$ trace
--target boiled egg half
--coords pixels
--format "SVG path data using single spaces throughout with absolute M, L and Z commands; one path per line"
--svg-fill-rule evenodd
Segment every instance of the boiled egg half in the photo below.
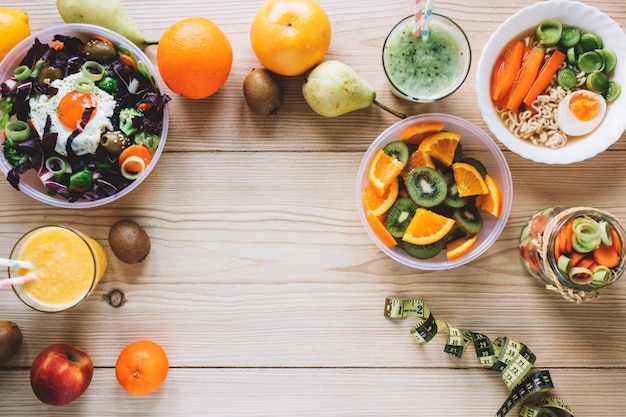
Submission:
M 51 121 L 50 131 L 58 133 L 55 151 L 63 156 L 67 156 L 66 146 L 68 138 L 73 131 L 78 129 L 85 109 L 90 108 L 94 109 L 88 122 L 71 143 L 72 151 L 77 155 L 94 154 L 100 141 L 101 134 L 106 130 L 112 129 L 110 119 L 114 113 L 116 102 L 113 96 L 95 86 L 93 92 L 83 93 L 76 91 L 76 80 L 83 76 L 80 72 L 61 79 L 54 80 L 50 85 L 58 89 L 57 94 L 52 96 L 42 95 L 30 98 L 31 119 L 34 127 L 42 138 L 48 115 Z
M 586 90 L 579 90 L 569 94 L 559 103 L 558 110 L 558 122 L 560 130 L 568 136 L 579 136 L 584 135 L 592 131 L 600 125 L 606 113 L 606 102 L 603 96 L 594 92 Z

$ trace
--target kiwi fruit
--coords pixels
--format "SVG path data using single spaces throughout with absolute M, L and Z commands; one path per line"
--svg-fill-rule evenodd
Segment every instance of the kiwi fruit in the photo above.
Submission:
M 389 232 L 393 237 L 400 238 L 403 236 L 418 207 L 410 198 L 398 198 L 388 211 L 386 219 L 385 226 Z
M 266 116 L 276 113 L 282 105 L 284 97 L 283 89 L 274 74 L 263 68 L 254 68 L 248 73 L 243 82 L 243 94 L 246 102 L 251 111 L 259 115 Z
M 453 219 L 455 220 L 455 224 L 464 232 L 468 234 L 474 234 L 478 233 L 482 230 L 483 226 L 483 220 L 481 215 L 478 209 L 474 205 L 471 204 L 455 209 L 453 213 Z
M 22 344 L 23 337 L 19 326 L 13 322 L 5 320 L 0 320 L 0 365 L 1 365 L 7 362 L 15 356 Z
M 109 231 L 108 238 L 111 250 L 118 259 L 123 262 L 129 264 L 134 264 L 143 261 L 148 255 L 150 251 L 150 238 L 144 229 L 133 220 L 123 219 L 116 222 Z
M 423 166 L 412 169 L 406 178 L 406 187 L 409 197 L 419 206 L 428 208 L 437 206 L 443 202 L 447 194 L 447 186 L 446 181 L 442 174 L 431 168 L 426 166 Z
M 429 259 L 434 257 L 438 255 L 445 247 L 446 243 L 445 238 L 431 244 L 423 245 L 418 245 L 403 241 L 399 242 L 399 246 L 404 250 L 411 256 L 418 259 Z
M 444 178 L 446 179 L 447 187 L 447 192 L 446 196 L 444 200 L 444 204 L 449 207 L 455 208 L 459 208 L 465 206 L 470 201 L 470 197 L 460 197 L 458 193 L 458 189 L 452 172 L 444 173 Z
M 395 158 L 400 161 L 405 166 L 409 157 L 409 149 L 407 145 L 403 142 L 399 141 L 394 141 L 387 144 L 383 149 L 386 154 Z
M 485 178 L 487 174 L 487 170 L 483 163 L 478 160 L 474 158 L 468 157 L 464 157 L 466 158 L 462 158 L 459 162 L 466 163 L 474 167 L 480 174 L 483 178 L 484 179 Z

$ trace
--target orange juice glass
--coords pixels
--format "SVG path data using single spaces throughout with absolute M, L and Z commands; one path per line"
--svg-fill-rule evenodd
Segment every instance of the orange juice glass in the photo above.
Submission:
M 101 279 L 105 272 L 107 264 L 107 257 L 102 245 L 90 237 L 70 227 L 55 225 L 48 225 L 34 229 L 27 233 L 17 242 L 12 251 L 10 258 L 29 261 L 35 265 L 33 270 L 18 268 L 13 275 L 20 276 L 30 273 L 35 273 L 37 280 L 13 286 L 15 293 L 25 304 L 36 310 L 47 312 L 57 312 L 66 310 L 76 306 L 89 296 Z

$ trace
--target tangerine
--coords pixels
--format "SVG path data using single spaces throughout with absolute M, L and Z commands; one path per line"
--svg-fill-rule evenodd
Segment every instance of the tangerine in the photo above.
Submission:
M 134 395 L 146 395 L 158 389 L 166 379 L 169 368 L 169 362 L 166 353 L 160 345 L 152 341 L 146 340 L 132 342 L 123 349 L 118 357 L 115 370 L 117 379 L 121 386 L 128 392 Z
M 375 154 L 369 168 L 368 175 L 370 182 L 382 197 L 385 191 L 401 172 L 404 166 L 403 163 L 394 157 L 386 154 L 383 149 L 379 149 Z
M 476 200 L 476 206 L 480 209 L 484 210 L 490 213 L 496 217 L 500 216 L 502 212 L 503 202 L 503 198 L 501 190 L 498 183 L 492 177 L 487 174 L 485 177 L 485 182 L 489 190 L 488 194 L 479 195 Z
M 452 241 L 447 244 L 447 259 L 450 261 L 456 260 L 470 252 L 470 251 L 475 245 L 479 235 L 475 234 L 473 235 L 468 235 Z
M 444 132 L 435 133 L 425 138 L 419 145 L 418 149 L 425 151 L 432 157 L 446 165 L 449 166 L 453 161 L 456 149 L 460 140 L 460 134 L 452 132 L 448 132 L 444 131 Z
M 393 236 L 388 231 L 380 218 L 371 212 L 368 212 L 366 219 L 368 223 L 371 227 L 373 232 L 378 236 L 383 244 L 390 247 L 398 245 Z
M 229 77 L 233 61 L 233 53 L 229 39 L 215 23 L 208 18 L 200 17 L 189 17 L 177 21 L 164 32 L 159 41 L 157 52 L 157 65 L 164 82 L 173 92 L 192 99 L 199 99 L 211 96 L 223 86 Z
M 25 12 L 19 9 L 6 7 L 0 7 L 0 62 L 8 53 L 14 47 L 21 41 L 30 35 L 29 18 Z
M 250 32 L 250 39 L 252 48 L 259 61 L 269 70 L 280 75 L 287 76 L 301 75 L 315 65 L 322 61 L 330 46 L 331 34 L 331 25 L 330 20 L 326 12 L 316 0 L 267 0 L 259 9 L 252 22 Z
M 406 143 L 415 144 L 419 144 L 424 138 L 433 133 L 441 132 L 444 128 L 444 124 L 441 122 L 423 122 L 411 126 L 401 133 L 399 140 Z
M 408 225 L 402 240 L 418 245 L 427 245 L 437 242 L 445 237 L 452 229 L 455 223 L 453 219 L 447 217 L 421 207 L 416 210 L 414 217 Z
M 489 193 L 489 189 L 485 181 L 479 171 L 471 164 L 463 162 L 458 162 L 453 164 L 452 163 L 453 174 L 457 187 L 459 196 L 461 197 L 481 195 Z
M 372 213 L 376 216 L 380 216 L 388 211 L 398 197 L 399 187 L 399 181 L 397 177 L 385 190 L 382 196 L 381 196 L 376 188 L 370 183 L 364 187 L 362 199 L 367 211 Z

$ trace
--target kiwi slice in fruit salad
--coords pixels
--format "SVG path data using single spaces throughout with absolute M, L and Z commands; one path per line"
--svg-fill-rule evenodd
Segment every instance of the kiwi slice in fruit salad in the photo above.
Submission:
M 445 199 L 448 187 L 445 178 L 436 170 L 426 166 L 421 166 L 411 170 L 406 179 L 406 187 L 409 197 L 418 205 L 422 207 L 434 207 L 442 203 Z
M 409 151 L 408 147 L 404 142 L 398 141 L 394 141 L 387 144 L 383 149 L 386 154 L 395 158 L 404 164 L 406 164 L 408 160 L 409 156 Z
M 436 256 L 445 248 L 446 244 L 446 239 L 442 239 L 438 241 L 431 244 L 423 245 L 418 245 L 403 241 L 399 242 L 399 246 L 404 250 L 411 256 L 418 259 L 428 259 L 432 258 Z
M 478 208 L 471 204 L 455 209 L 453 213 L 453 219 L 455 220 L 455 224 L 464 232 L 468 234 L 474 234 L 478 233 L 482 230 L 483 226 L 483 220 Z
M 471 201 L 471 197 L 460 197 L 458 192 L 458 188 L 454 179 L 453 173 L 450 171 L 443 173 L 443 175 L 447 185 L 447 193 L 443 203 L 444 203 L 446 207 L 452 208 L 456 208 L 463 207 Z
M 410 198 L 398 198 L 389 210 L 387 214 L 385 225 L 386 228 L 393 237 L 400 238 L 403 236 L 418 207 Z

